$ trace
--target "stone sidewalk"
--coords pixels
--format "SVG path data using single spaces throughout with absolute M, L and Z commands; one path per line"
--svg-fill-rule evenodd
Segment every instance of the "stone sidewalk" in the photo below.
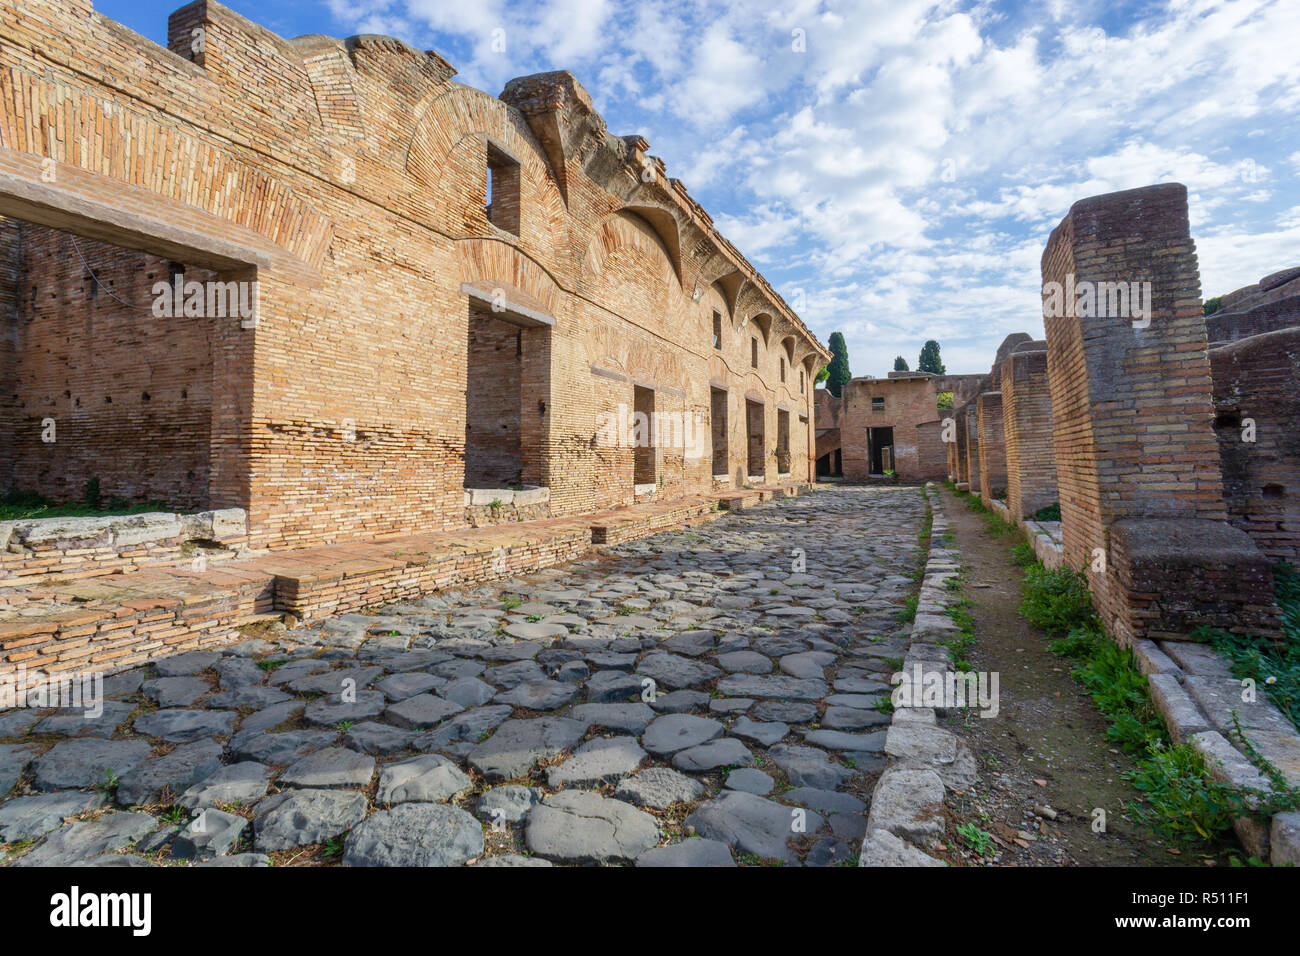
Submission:
M 272 630 L 226 649 L 184 654 L 106 679 L 103 715 L 16 708 L 0 716 L 0 836 L 5 862 L 14 865 L 140 865 L 163 864 L 525 865 L 634 863 L 638 866 L 855 863 L 890 718 L 877 708 L 908 642 L 897 618 L 922 558 L 917 539 L 926 509 L 919 488 L 842 488 L 779 501 L 714 522 L 613 547 L 605 555 L 500 584 L 332 618 L 310 628 Z

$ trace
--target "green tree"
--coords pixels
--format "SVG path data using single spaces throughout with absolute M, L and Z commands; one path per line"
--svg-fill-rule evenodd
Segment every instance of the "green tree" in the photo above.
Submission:
M 905 358 L 901 355 L 896 357 L 894 364 L 894 371 L 909 371 L 909 367 Z
M 923 346 L 920 353 L 918 364 L 918 371 L 939 375 L 946 374 L 946 369 L 941 359 L 939 343 L 935 340 L 927 340 Z
M 828 367 L 827 386 L 828 391 L 837 398 L 841 397 L 843 387 L 852 377 L 849 367 L 847 348 L 843 335 L 838 331 L 832 333 L 829 339 L 829 348 L 832 354 L 832 359 Z

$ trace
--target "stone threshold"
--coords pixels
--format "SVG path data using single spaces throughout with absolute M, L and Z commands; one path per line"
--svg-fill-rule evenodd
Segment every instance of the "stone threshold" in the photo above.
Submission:
M 598 549 L 685 525 L 716 519 L 733 505 L 724 495 L 712 493 L 628 506 L 590 514 L 314 547 L 266 554 L 196 570 L 191 567 L 156 568 L 34 588 L 15 614 L 0 620 L 0 681 L 13 681 L 25 674 L 27 684 L 67 671 L 114 671 L 173 654 L 242 640 L 239 628 L 274 615 L 294 623 L 418 597 L 441 589 L 526 574 L 573 560 Z M 793 486 L 746 491 L 741 507 L 799 491 Z

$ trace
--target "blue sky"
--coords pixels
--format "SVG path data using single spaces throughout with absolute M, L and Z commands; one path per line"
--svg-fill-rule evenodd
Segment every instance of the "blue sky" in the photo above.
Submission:
M 1015 330 L 1042 337 L 1039 258 L 1048 233 L 1077 198 L 1164 181 L 1187 184 L 1206 297 L 1228 292 L 1300 261 L 1300 3 L 1295 0 L 1031 0 L 793 0 L 777 11 L 765 0 L 713 3 L 678 0 L 257 0 L 229 0 L 226 5 L 282 35 L 384 33 L 441 53 L 461 72 L 458 79 L 496 94 L 510 77 L 552 69 L 571 69 L 588 90 L 615 134 L 640 133 L 730 238 L 789 300 L 823 342 L 836 329 L 845 333 L 854 374 L 885 374 L 900 353 L 914 366 L 923 340 L 937 337 L 950 372 L 987 371 L 1000 340 Z M 96 0 L 96 9 L 161 43 L 176 0 Z

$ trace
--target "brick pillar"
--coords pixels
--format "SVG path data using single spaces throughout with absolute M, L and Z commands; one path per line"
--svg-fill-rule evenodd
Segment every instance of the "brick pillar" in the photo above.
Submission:
M 970 493 L 978 495 L 982 494 L 982 486 L 979 453 L 978 410 L 976 400 L 964 407 L 966 444 L 965 457 L 967 479 Z
M 967 427 L 966 422 L 967 406 L 955 407 L 953 411 L 955 440 L 953 444 L 954 472 L 954 480 L 961 490 L 969 490 L 969 474 L 967 450 Z
M 1201 623 L 1240 632 L 1277 633 L 1268 563 L 1246 535 L 1227 524 L 1211 398 L 1211 379 L 1195 249 L 1189 233 L 1186 190 L 1181 184 L 1165 184 L 1080 200 L 1053 232 L 1043 255 L 1044 315 L 1066 564 L 1076 568 L 1102 567 L 1088 577 L 1101 615 L 1122 644 L 1136 636 L 1179 638 Z M 1136 313 L 1145 294 L 1149 319 Z M 1127 309 L 1122 308 L 1121 289 L 1131 293 Z
M 1001 375 L 1003 422 L 1007 475 L 1007 506 L 1016 519 L 1030 518 L 1037 511 L 1058 501 L 1055 453 L 1053 442 L 1051 396 L 1048 377 L 1047 351 L 1044 343 L 1035 343 L 1015 352 L 1004 360 Z
M 1000 391 L 983 392 L 976 400 L 976 413 L 981 483 L 980 496 L 986 504 L 1005 497 L 1007 480 L 1003 431 L 1002 397 Z

